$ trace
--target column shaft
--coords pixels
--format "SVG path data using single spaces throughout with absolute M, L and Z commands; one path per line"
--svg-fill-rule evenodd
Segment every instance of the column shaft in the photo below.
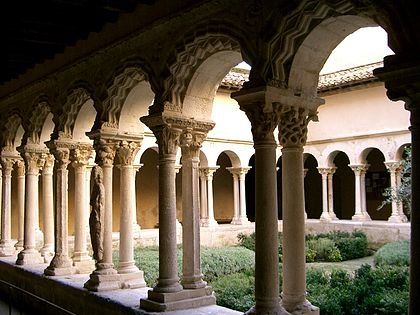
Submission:
M 0 251 L 0 257 L 9 256 L 14 255 L 15 251 L 11 238 L 11 175 L 13 168 L 14 160 L 9 158 L 5 158 L 1 157 L 2 173 L 2 187 L 1 210 L 1 228 Z
M 242 223 L 243 224 L 248 222 L 246 211 L 246 205 L 245 176 L 248 169 L 245 170 L 247 171 L 242 171 L 239 175 L 239 195 L 240 201 L 239 203 L 240 219 Z
M 41 254 L 44 258 L 44 262 L 49 263 L 53 257 L 54 253 L 54 207 L 53 184 L 53 171 L 54 157 L 51 155 L 47 155 L 46 157 L 44 166 L 42 172 L 42 190 L 43 210 L 44 232 L 44 244 L 41 250 L 40 249 Z
M 322 176 L 322 206 L 323 204 L 322 213 L 320 219 L 323 220 L 330 220 L 330 217 L 328 211 L 328 173 L 327 169 L 322 168 L 318 168 L 318 169 Z
M 207 178 L 207 206 L 208 222 L 207 226 L 212 227 L 214 227 L 218 225 L 217 221 L 215 220 L 214 213 L 214 205 L 213 200 L 214 202 L 213 189 L 213 173 L 217 170 L 218 166 L 214 168 L 207 168 L 206 174 Z
M 239 193 L 239 184 L 238 175 L 234 173 L 232 174 L 233 180 L 233 187 L 234 207 L 234 213 L 233 218 L 231 224 L 240 224 L 240 211 L 239 198 L 240 200 Z
M 205 227 L 207 222 L 208 223 L 207 200 L 207 184 L 206 177 L 202 169 L 201 168 L 200 173 L 200 220 L 200 224 Z
M 335 214 L 334 210 L 333 183 L 333 175 L 335 171 L 335 168 L 332 168 L 332 170 L 328 175 L 328 211 L 331 219 L 336 220 L 337 220 L 336 214 Z
M 23 250 L 24 238 L 24 222 L 25 200 L 25 166 L 23 161 L 19 160 L 17 163 L 17 198 L 18 220 L 18 241 L 15 246 L 16 250 L 20 251 Z

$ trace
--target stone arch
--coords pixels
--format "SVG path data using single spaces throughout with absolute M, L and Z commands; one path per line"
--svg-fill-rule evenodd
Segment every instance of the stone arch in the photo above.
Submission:
M 378 15 L 374 7 L 360 6 L 348 1 L 340 1 L 330 2 L 309 0 L 301 2 L 284 17 L 280 18 L 275 14 L 273 20 L 275 32 L 268 44 L 268 52 L 270 63 L 266 61 L 265 66 L 262 72 L 264 77 L 268 78 L 272 77 L 279 84 L 285 86 L 290 85 L 289 75 L 296 56 L 301 47 L 310 48 L 310 42 L 306 41 L 308 36 L 315 37 L 310 41 L 317 47 L 328 47 L 325 60 L 331 52 L 333 47 L 335 47 L 331 41 L 335 41 L 336 45 L 343 39 L 352 32 L 350 29 L 352 24 L 358 24 L 357 21 L 361 16 L 365 17 Z M 353 16 L 355 22 L 349 21 L 348 25 L 340 23 L 335 24 L 335 28 L 322 32 L 315 31 L 319 25 L 325 23 L 324 27 L 336 19 L 340 22 L 341 16 Z M 361 26 L 353 26 L 353 32 Z M 308 65 L 314 63 L 311 58 Z M 280 8 L 278 8 L 279 14 L 282 14 Z M 369 17 L 365 19 L 372 21 Z M 319 57 L 312 55 L 312 57 L 319 58 Z M 339 37 L 333 40 L 332 38 Z M 318 75 L 319 71 L 315 73 Z
M 411 147 L 411 143 L 406 143 L 404 144 L 403 144 L 396 150 L 394 160 L 397 161 L 401 161 L 404 157 L 404 152 L 407 147 Z
M 354 15 L 342 15 L 344 16 L 332 17 L 324 20 L 311 31 L 297 50 L 292 62 L 287 82 L 288 87 L 293 91 L 295 95 L 315 96 L 317 93 L 317 89 L 319 74 L 323 66 L 333 49 L 346 37 L 358 29 L 364 27 L 377 25 L 374 21 L 368 18 Z
M 200 152 L 200 156 L 199 154 L 200 163 L 200 167 L 208 167 L 209 163 L 206 155 L 201 149 Z
M 163 106 L 170 110 L 179 112 L 188 117 L 192 117 L 202 119 L 209 119 L 211 116 L 211 109 L 213 98 L 221 81 L 231 68 L 243 60 L 241 53 L 241 47 L 238 41 L 229 35 L 218 33 L 207 33 L 203 35 L 196 35 L 188 44 L 183 42 L 181 48 L 177 50 L 177 53 L 168 67 L 169 73 L 163 84 L 163 95 L 154 101 L 157 106 Z M 156 104 L 156 102 L 165 102 L 165 104 Z
M 149 107 L 152 103 L 154 96 L 152 89 L 148 81 L 149 77 L 147 73 L 140 67 L 134 64 L 130 64 L 116 72 L 108 86 L 107 91 L 107 97 L 103 103 L 102 114 L 102 119 L 106 126 L 111 128 L 120 129 L 124 132 L 128 130 L 133 130 L 142 126 L 139 121 L 140 117 L 146 114 Z
M 367 158 L 370 153 L 374 150 L 376 150 L 380 152 L 383 156 L 385 161 L 385 155 L 383 151 L 380 148 L 376 147 L 369 147 L 364 149 L 363 149 L 358 158 L 358 161 L 363 164 L 367 163 Z
M 1 146 L 2 150 L 13 152 L 15 151 L 17 147 L 21 144 L 21 140 L 23 136 L 24 132 L 22 125 L 22 118 L 16 113 L 7 116 L 7 120 L 4 122 L 4 126 L 2 132 L 2 141 Z
M 53 116 L 50 110 L 50 104 L 44 97 L 37 102 L 35 106 L 31 108 L 31 113 L 29 113 L 25 120 L 25 132 L 23 144 L 32 144 L 43 145 L 43 142 L 50 140 L 50 136 L 54 129 Z

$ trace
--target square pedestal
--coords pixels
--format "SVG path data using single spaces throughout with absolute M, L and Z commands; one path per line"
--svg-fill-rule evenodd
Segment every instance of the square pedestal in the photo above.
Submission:
M 115 273 L 105 274 L 100 274 L 93 272 L 95 273 L 90 274 L 90 279 L 84 284 L 84 288 L 88 289 L 90 291 L 100 292 L 102 291 L 115 290 L 120 289 L 120 275 L 117 274 L 115 270 L 114 269 Z
M 91 259 L 87 260 L 77 261 L 73 261 L 73 266 L 75 267 L 77 275 L 78 274 L 90 274 L 94 269 L 95 271 L 95 261 Z
M 149 311 L 161 312 L 195 308 L 203 306 L 214 305 L 216 304 L 216 300 L 211 287 L 204 287 L 206 288 L 194 289 L 188 289 L 173 293 L 165 293 L 155 292 L 152 290 L 148 290 L 148 299 L 140 299 L 140 308 Z
M 18 257 L 16 263 L 17 265 L 21 265 L 40 264 L 44 262 L 44 261 L 39 252 L 35 250 L 24 250 L 18 254 Z
M 119 274 L 120 280 L 120 287 L 123 289 L 132 289 L 146 287 L 146 284 L 144 280 L 144 276 L 143 271 L 138 271 L 138 272 L 122 274 Z

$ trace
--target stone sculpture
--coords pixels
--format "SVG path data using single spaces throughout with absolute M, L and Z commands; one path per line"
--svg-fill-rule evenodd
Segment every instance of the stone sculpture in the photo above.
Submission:
M 104 216 L 105 194 L 105 188 L 103 182 L 103 175 L 102 168 L 98 166 L 95 166 L 92 171 L 93 181 L 93 186 L 90 203 L 92 210 L 90 214 L 89 223 L 90 229 L 91 241 L 93 252 L 93 258 L 98 262 L 102 261 L 103 255 L 103 249 L 104 227 Z

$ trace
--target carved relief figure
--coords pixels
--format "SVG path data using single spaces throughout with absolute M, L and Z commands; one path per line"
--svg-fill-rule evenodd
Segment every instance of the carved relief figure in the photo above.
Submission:
M 92 208 L 90 215 L 89 221 L 91 240 L 93 252 L 93 258 L 98 262 L 102 261 L 103 255 L 103 246 L 104 224 L 104 216 L 105 194 L 105 188 L 103 182 L 103 175 L 102 168 L 98 166 L 95 166 L 92 171 L 93 181 L 93 186 L 91 196 L 90 204 Z

